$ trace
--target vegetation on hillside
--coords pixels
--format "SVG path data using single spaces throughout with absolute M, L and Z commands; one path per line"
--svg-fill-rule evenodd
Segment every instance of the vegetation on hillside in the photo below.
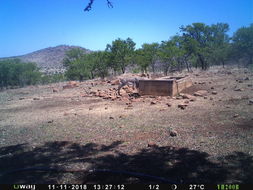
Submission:
M 125 73 L 129 67 L 133 71 L 141 71 L 142 73 L 153 72 L 162 72 L 166 75 L 175 70 L 180 71 L 184 68 L 191 72 L 191 67 L 194 67 L 206 70 L 213 65 L 224 65 L 236 62 L 245 66 L 253 66 L 253 23 L 248 27 L 239 28 L 232 37 L 228 37 L 229 25 L 224 23 L 220 23 L 209 25 L 202 23 L 194 23 L 190 25 L 180 27 L 180 33 L 160 43 L 144 43 L 140 49 L 135 48 L 135 43 L 131 38 L 123 39 L 118 38 L 107 45 L 104 51 L 98 51 L 87 54 L 80 48 L 75 48 L 68 50 L 62 64 L 67 68 L 66 74 L 48 75 L 42 74 L 34 63 L 28 63 L 15 59 L 4 60 L 0 61 L 0 88 L 11 86 L 20 86 L 38 84 L 46 84 L 52 82 L 64 81 L 65 79 L 72 80 L 79 80 L 81 81 L 98 77 L 104 78 L 110 74 L 115 74 Z
M 174 36 L 167 40 L 160 43 L 144 43 L 141 48 L 137 49 L 135 47 L 135 43 L 131 38 L 127 38 L 126 40 L 118 38 L 106 46 L 105 51 L 95 52 L 85 56 L 79 49 L 74 49 L 69 51 L 65 59 L 64 64 L 67 68 L 66 77 L 72 80 L 77 80 L 92 79 L 95 77 L 99 77 L 103 78 L 108 75 L 111 70 L 114 74 L 126 72 L 127 67 L 134 67 L 133 71 L 136 71 L 136 66 L 143 74 L 149 71 L 156 72 L 156 71 L 163 72 L 166 76 L 169 72 L 177 70 L 180 71 L 185 68 L 190 72 L 192 66 L 206 70 L 213 65 L 223 65 L 223 67 L 227 64 L 233 63 L 235 61 L 249 64 L 253 64 L 253 26 L 239 28 L 231 38 L 227 33 L 229 30 L 229 25 L 225 23 L 220 23 L 209 25 L 202 23 L 194 23 L 190 25 L 180 27 L 180 34 Z
M 1 89 L 5 87 L 22 87 L 26 85 L 45 84 L 49 83 L 62 81 L 66 79 L 65 78 L 63 74 L 47 75 L 41 73 L 35 63 L 25 62 L 23 62 L 19 59 L 9 59 L 5 60 L 1 60 L 0 63 L 0 89 Z

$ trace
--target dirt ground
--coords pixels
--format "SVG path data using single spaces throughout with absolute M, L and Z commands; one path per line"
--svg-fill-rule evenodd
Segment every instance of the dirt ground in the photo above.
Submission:
M 253 183 L 253 110 L 253 72 L 246 69 L 214 67 L 208 71 L 195 71 L 191 73 L 177 73 L 172 76 L 182 76 L 188 74 L 194 85 L 181 93 L 193 95 L 197 90 L 207 90 L 209 94 L 202 96 L 196 96 L 196 101 L 189 101 L 181 96 L 175 97 L 156 97 L 150 96 L 129 98 L 127 92 L 124 96 L 110 99 L 94 94 L 100 91 L 115 91 L 116 85 L 112 85 L 107 81 L 89 81 L 78 83 L 77 87 L 63 89 L 64 83 L 5 90 L 0 92 L 0 183 L 125 183 L 164 183 L 168 182 L 183 183 Z M 182 103 L 186 104 L 185 109 L 181 109 L 177 106 Z M 8 173 L 23 168 L 30 169 Z M 56 168 L 63 171 L 52 171 Z M 96 172 L 88 171 L 96 168 Z M 131 174 L 126 172 L 136 172 Z

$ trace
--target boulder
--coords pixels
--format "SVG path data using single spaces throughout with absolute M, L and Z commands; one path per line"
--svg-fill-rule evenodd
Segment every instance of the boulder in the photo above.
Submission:
M 53 88 L 53 92 L 55 93 L 60 91 L 59 90 L 55 88 Z
M 184 102 L 185 104 L 189 104 L 189 100 L 185 100 Z
M 201 96 L 202 97 L 207 95 L 208 93 L 208 91 L 206 90 L 200 90 L 196 92 L 195 91 L 194 96 Z
M 232 117 L 236 118 L 239 117 L 239 114 L 236 114 Z
M 152 105 L 154 105 L 158 102 L 154 101 L 151 101 L 150 104 Z
M 191 101 L 195 101 L 196 99 L 197 98 L 193 96 L 188 94 L 184 94 L 182 95 L 183 99 L 189 99 Z
M 179 108 L 183 109 L 184 110 L 188 105 L 189 104 L 181 103 L 183 104 L 179 104 L 178 107 Z
M 157 144 L 153 142 L 149 142 L 148 145 L 148 147 L 157 147 Z
M 175 130 L 171 130 L 170 132 L 170 136 L 173 137 L 177 136 L 177 132 Z
M 173 105 L 170 103 L 166 103 L 167 106 L 170 107 Z
M 213 96 L 214 95 L 217 95 L 217 91 L 212 91 Z
M 244 89 L 242 88 L 235 88 L 234 91 L 244 91 Z
M 119 85 L 120 83 L 119 79 L 118 79 L 111 81 L 111 85 Z

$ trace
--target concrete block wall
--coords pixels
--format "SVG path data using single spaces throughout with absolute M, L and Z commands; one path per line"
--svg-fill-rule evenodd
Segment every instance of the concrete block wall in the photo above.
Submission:
M 164 96 L 175 96 L 179 93 L 184 89 L 189 87 L 192 85 L 192 81 L 188 78 L 182 78 L 182 77 L 177 80 L 175 79 L 169 79 L 153 80 L 140 80 L 139 83 L 139 94 L 141 95 L 145 95 Z

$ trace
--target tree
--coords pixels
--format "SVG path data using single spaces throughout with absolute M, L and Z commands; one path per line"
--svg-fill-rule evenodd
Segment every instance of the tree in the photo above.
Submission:
M 233 43 L 232 44 L 233 52 L 236 56 L 238 58 L 244 58 L 248 59 L 248 64 L 253 64 L 253 24 L 252 24 L 248 27 L 243 27 L 238 29 L 235 33 L 232 38 Z
M 82 57 L 76 60 L 71 62 L 68 67 L 66 73 L 66 77 L 71 80 L 77 80 L 82 81 L 86 79 L 91 79 L 92 77 L 90 71 L 90 65 L 86 58 L 84 57 Z
M 66 55 L 64 59 L 63 60 L 63 64 L 66 68 L 67 67 L 73 62 L 79 59 L 85 54 L 83 50 L 79 48 L 73 48 L 66 52 Z
M 85 11 L 90 11 L 92 8 L 92 6 L 94 2 L 94 0 L 89 0 L 89 2 L 84 10 Z M 107 4 L 109 8 L 113 8 L 113 5 L 111 1 L 110 0 L 106 0 Z
M 162 41 L 162 42 L 159 48 L 158 55 L 162 62 L 162 64 L 163 70 L 165 75 L 167 75 L 170 69 L 174 66 L 176 66 L 177 62 L 177 57 L 178 57 L 180 52 L 179 48 L 174 40 L 169 40 L 167 41 Z
M 109 53 L 107 52 L 101 51 L 97 51 L 99 52 L 95 52 L 90 55 L 93 57 L 93 63 L 91 63 L 92 65 L 93 70 L 97 76 L 102 77 L 100 78 L 104 78 L 108 75 L 109 59 Z
M 109 53 L 110 62 L 110 66 L 114 71 L 115 74 L 118 70 L 121 70 L 122 73 L 125 73 L 126 68 L 128 64 L 129 64 L 133 61 L 135 46 L 136 45 L 131 38 L 127 38 L 126 40 L 121 40 L 123 39 L 118 38 L 110 44 L 107 44 L 106 51 L 107 52 Z
M 33 63 L 29 63 L 21 62 L 21 60 L 17 59 L 6 59 L 8 60 L 4 60 L 0 61 L 0 88 L 11 86 L 17 86 L 32 85 L 37 83 L 40 81 L 41 75 L 37 66 Z
M 210 29 L 212 33 L 210 41 L 211 50 L 210 59 L 215 63 L 220 65 L 221 64 L 224 66 L 229 54 L 230 48 L 229 40 L 230 40 L 229 36 L 226 34 L 229 30 L 229 25 L 224 23 L 218 23 L 214 25 L 213 26 L 212 24 Z
M 148 58 L 146 53 L 145 53 L 144 49 L 139 49 L 135 51 L 134 62 L 138 65 L 141 70 L 142 73 L 147 73 L 147 68 L 149 67 L 150 63 L 150 62 L 149 58 Z
M 146 57 L 147 60 L 149 64 L 148 66 L 151 66 L 153 74 L 155 71 L 155 64 L 158 58 L 157 52 L 158 54 L 159 44 L 157 43 L 153 43 L 149 44 L 145 43 L 142 46 L 142 48 Z
M 185 27 L 183 26 L 180 28 L 183 33 L 184 42 L 186 50 L 189 55 L 193 55 L 196 56 L 197 60 L 196 67 L 200 62 L 202 70 L 206 70 L 209 66 L 213 57 L 215 56 L 215 53 L 220 55 L 220 61 L 224 63 L 224 61 L 226 54 L 221 53 L 223 50 L 227 45 L 229 41 L 228 35 L 226 33 L 229 29 L 229 28 L 228 24 L 220 23 L 218 23 L 215 25 L 208 26 L 203 23 L 193 23 L 192 25 L 188 25 Z M 219 49 L 217 52 L 215 50 Z

